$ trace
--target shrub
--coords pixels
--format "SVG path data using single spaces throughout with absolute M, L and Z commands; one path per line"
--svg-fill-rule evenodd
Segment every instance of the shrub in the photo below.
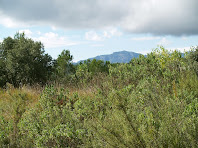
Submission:
M 82 126 L 82 124 L 76 116 L 73 111 L 73 104 L 76 99 L 69 98 L 67 92 L 63 90 L 63 89 L 59 91 L 52 87 L 47 87 L 42 94 L 37 107 L 26 113 L 20 123 L 20 130 L 22 135 L 24 135 L 20 143 L 27 147 L 33 145 L 36 147 L 76 147 L 82 143 L 82 138 L 85 132 Z

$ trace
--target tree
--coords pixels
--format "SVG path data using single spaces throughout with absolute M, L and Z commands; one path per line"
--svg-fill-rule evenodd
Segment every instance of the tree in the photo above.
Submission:
M 84 61 L 84 64 L 86 64 L 88 68 L 88 71 L 93 75 L 98 75 L 96 74 L 101 73 L 105 72 L 103 73 L 108 73 L 109 69 L 110 62 L 108 61 L 104 62 L 103 60 L 99 60 L 93 59 L 94 60 L 87 59 L 89 60 Z
M 67 77 L 75 72 L 75 70 L 74 66 L 71 62 L 73 58 L 73 57 L 74 56 L 70 55 L 70 51 L 68 50 L 63 50 L 59 56 L 58 57 L 56 61 L 56 68 L 58 79 L 64 79 L 62 78 L 66 79 L 65 78 L 67 79 Z
M 198 76 L 198 46 L 196 47 L 192 47 L 191 51 L 188 53 L 187 54 L 187 59 L 189 60 L 190 68 L 192 68 L 196 73 Z
M 5 64 L 3 59 L 0 55 L 0 86 L 3 86 L 6 82 L 6 75 Z
M 16 33 L 14 37 L 14 38 L 9 37 L 5 38 L 1 44 L 0 45 L 0 67 L 4 67 L 0 72 L 0 79 L 5 78 L 6 78 L 6 82 L 8 82 L 14 85 L 14 86 L 18 86 L 21 84 L 30 84 L 39 83 L 43 84 L 48 80 L 50 73 L 51 75 L 52 63 L 52 57 L 47 54 L 45 54 L 43 43 L 35 41 L 29 38 L 26 38 L 24 33 Z M 0 85 L 2 86 L 6 83 L 4 82 L 5 83 Z

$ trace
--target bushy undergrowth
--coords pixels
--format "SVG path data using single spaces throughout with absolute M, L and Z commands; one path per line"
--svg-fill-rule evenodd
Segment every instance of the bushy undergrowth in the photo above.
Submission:
M 76 81 L 75 87 L 63 88 L 52 86 L 47 86 L 42 92 L 38 98 L 39 93 L 35 93 L 21 89 L 15 89 L 1 90 L 0 93 L 1 100 L 0 101 L 1 110 L 0 119 L 0 145 L 3 147 L 114 147 L 175 147 L 198 147 L 198 77 L 195 64 L 197 59 L 193 55 L 196 50 L 189 53 L 186 57 L 182 57 L 182 54 L 176 51 L 170 53 L 163 48 L 160 50 L 156 50 L 146 56 L 141 56 L 136 59 L 132 59 L 130 63 L 126 64 L 122 64 L 108 65 L 108 72 L 102 73 L 98 73 L 98 75 L 94 75 L 87 69 L 85 64 L 80 66 L 76 74 L 80 81 Z
M 19 123 L 22 118 L 22 115 L 31 108 L 38 102 L 39 96 L 39 92 L 29 88 L 25 87 L 18 89 L 13 88 L 9 83 L 7 86 L 7 90 L 0 90 L 0 119 L 1 117 L 0 124 L 0 145 L 3 147 L 9 146 L 13 147 L 17 147 L 19 142 L 20 132 L 18 126 Z

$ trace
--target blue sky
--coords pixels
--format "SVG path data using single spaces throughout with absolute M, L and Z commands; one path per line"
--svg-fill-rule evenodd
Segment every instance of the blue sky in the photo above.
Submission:
M 167 49 L 189 50 L 193 46 L 198 46 L 198 12 L 197 8 L 198 4 L 198 0 L 165 0 L 88 0 L 84 1 L 80 0 L 41 0 L 43 1 L 36 0 L 32 1 L 22 0 L 0 0 L 0 42 L 5 38 L 9 36 L 13 37 L 16 32 L 25 32 L 26 36 L 36 41 L 41 41 L 45 47 L 45 51 L 55 58 L 60 54 L 63 49 L 68 49 L 74 57 L 74 62 L 85 59 L 104 54 L 110 54 L 114 52 L 123 50 L 136 52 L 145 54 L 150 52 L 159 45 L 163 45 Z

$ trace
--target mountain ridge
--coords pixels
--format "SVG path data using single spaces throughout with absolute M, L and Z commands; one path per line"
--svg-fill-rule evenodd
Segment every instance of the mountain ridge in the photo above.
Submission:
M 142 55 L 142 54 L 134 52 L 124 50 L 122 51 L 114 52 L 111 54 L 99 55 L 95 57 L 89 58 L 87 60 L 89 59 L 90 60 L 96 59 L 97 60 L 102 60 L 106 62 L 106 61 L 110 61 L 112 63 L 126 63 L 130 62 L 132 58 L 136 58 L 140 56 L 138 55 Z M 81 60 L 76 63 L 79 63 L 85 61 L 85 60 Z

